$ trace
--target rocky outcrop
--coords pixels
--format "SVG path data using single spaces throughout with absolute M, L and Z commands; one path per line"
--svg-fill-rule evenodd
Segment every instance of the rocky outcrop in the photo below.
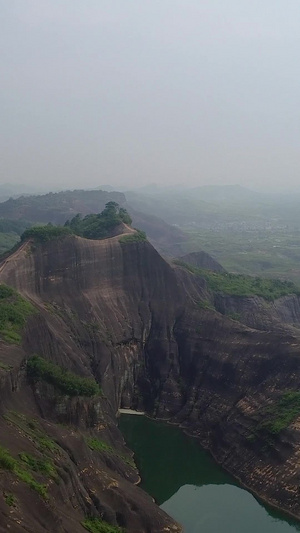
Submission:
M 29 425 L 35 420 L 38 434 L 54 442 L 55 450 L 48 455 L 58 473 L 58 486 L 50 479 L 46 480 L 48 501 L 35 494 L 25 483 L 19 483 L 15 491 L 15 476 L 10 474 L 1 479 L 3 490 L 14 495 L 18 503 L 11 509 L 2 501 L 0 522 L 21 531 L 29 530 L 37 532 L 54 531 L 85 531 L 81 524 L 86 516 L 99 516 L 110 523 L 118 525 L 131 532 L 166 531 L 180 531 L 180 527 L 155 505 L 151 498 L 136 486 L 139 476 L 117 428 L 115 414 L 122 398 L 131 402 L 142 365 L 143 344 L 151 326 L 151 312 L 143 303 L 142 292 L 146 289 L 134 279 L 136 272 L 130 273 L 130 263 L 125 253 L 138 244 L 119 245 L 118 237 L 103 241 L 87 241 L 76 237 L 35 248 L 30 242 L 24 245 L 2 265 L 1 280 L 13 285 L 36 306 L 40 313 L 28 321 L 24 335 L 22 348 L 14 348 L 16 362 L 11 370 L 3 370 L 5 392 L 2 396 L 2 445 L 10 450 L 15 458 L 24 453 L 39 458 L 42 453 L 38 439 Z M 30 384 L 26 376 L 26 359 L 35 352 L 80 376 L 96 376 L 102 387 L 103 397 L 93 399 L 67 398 L 57 394 L 51 386 L 42 383 Z M 141 270 L 146 264 L 150 278 L 153 265 L 140 242 L 142 263 L 136 267 Z M 87 443 L 93 438 L 104 444 L 104 452 L 91 450 Z M 141 300 L 140 305 L 130 316 L 135 292 Z M 2 350 L 11 366 L 13 357 L 4 344 Z M 150 302 L 153 289 L 149 286 L 149 292 L 144 298 Z M 145 242 L 144 247 L 148 252 L 153 249 Z M 161 261 L 159 255 L 154 252 L 157 261 Z M 162 272 L 161 284 L 166 275 Z
M 116 425 L 115 413 L 120 406 L 145 409 L 150 415 L 176 422 L 210 449 L 219 462 L 246 485 L 271 503 L 299 517 L 298 487 L 300 483 L 299 452 L 299 420 L 296 415 L 271 440 L 261 424 L 269 408 L 276 405 L 284 391 L 295 392 L 300 388 L 300 338 L 297 330 L 281 325 L 281 330 L 263 331 L 248 327 L 212 309 L 204 309 L 198 302 L 209 297 L 205 281 L 179 267 L 173 267 L 163 260 L 148 242 L 119 242 L 118 236 L 102 241 L 94 241 L 72 236 L 42 245 L 27 242 L 0 267 L 0 281 L 13 286 L 34 304 L 40 313 L 28 322 L 22 345 L 15 357 L 19 357 L 15 377 L 17 385 L 12 387 L 3 404 L 3 412 L 24 412 L 24 403 L 31 416 L 38 418 L 70 462 L 70 471 L 77 474 L 64 473 L 65 485 L 48 489 L 54 502 L 58 497 L 61 504 L 49 520 L 51 526 L 37 524 L 35 531 L 52 531 L 54 516 L 59 516 L 66 531 L 81 531 L 80 521 L 84 515 L 101 513 L 106 520 L 124 527 L 130 532 L 178 531 L 178 526 L 155 506 L 145 494 L 132 484 L 137 481 L 137 471 L 120 463 L 119 456 L 127 453 Z M 31 383 L 25 378 L 23 361 L 32 353 L 37 353 L 79 375 L 96 377 L 105 395 L 101 400 L 60 399 L 48 385 Z M 115 449 L 115 453 L 95 455 L 85 443 L 89 435 L 99 439 L 99 432 L 103 440 Z M 285 307 L 282 303 L 276 303 L 278 316 L 283 316 Z M 18 430 L 15 421 L 6 423 L 16 435 Z M 71 516 L 72 528 L 65 524 Z M 57 456 L 57 469 L 61 461 Z
M 212 301 L 217 311 L 225 315 L 234 320 L 237 320 L 250 327 L 255 329 L 268 331 L 272 330 L 285 333 L 289 328 L 291 330 L 300 328 L 300 298 L 296 295 L 290 295 L 282 297 L 274 301 L 267 301 L 261 297 L 255 296 L 248 297 L 240 296 L 234 296 L 218 293 L 213 295 Z
M 216 272 L 226 272 L 226 271 L 221 264 L 217 262 L 217 261 L 204 251 L 198 252 L 192 252 L 188 254 L 181 256 L 179 259 L 183 262 L 187 263 L 187 264 L 197 268 L 206 269 Z
M 179 532 L 181 528 L 156 506 L 150 496 L 136 486 L 139 481 L 139 476 L 130 451 L 125 447 L 123 439 L 116 425 L 115 410 L 104 395 L 90 399 L 78 397 L 71 398 L 57 393 L 54 387 L 44 382 L 30 383 L 26 374 L 26 358 L 36 348 L 46 357 L 60 361 L 64 368 L 72 368 L 77 375 L 91 375 L 90 371 L 84 366 L 87 362 L 76 345 L 63 340 L 64 333 L 55 331 L 55 319 L 48 323 L 42 315 L 29 322 L 25 333 L 23 349 L 1 345 L 0 350 L 1 364 L 4 354 L 11 365 L 9 369 L 1 365 L 1 394 L 0 413 L 1 455 L 3 448 L 9 451 L 10 455 L 18 461 L 19 466 L 26 475 L 25 479 L 21 478 L 13 471 L 2 470 L 0 478 L 1 493 L 0 502 L 0 531 L 24 532 L 29 531 L 38 533 L 53 532 L 84 532 L 83 522 L 87 518 L 98 517 L 111 524 L 132 532 L 167 531 Z M 26 457 L 35 462 L 28 466 Z M 34 486 L 29 477 L 34 479 Z

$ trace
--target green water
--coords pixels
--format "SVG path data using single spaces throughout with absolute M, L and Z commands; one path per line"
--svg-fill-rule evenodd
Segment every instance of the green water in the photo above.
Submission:
M 217 465 L 207 452 L 203 450 L 195 440 L 187 436 L 177 427 L 154 421 L 142 416 L 122 415 L 120 419 L 120 427 L 128 445 L 135 453 L 135 459 L 142 477 L 141 487 L 148 492 L 165 511 L 184 526 L 185 533 L 292 533 L 300 531 L 300 524 L 290 519 L 257 501 L 250 493 L 242 488 L 226 473 Z

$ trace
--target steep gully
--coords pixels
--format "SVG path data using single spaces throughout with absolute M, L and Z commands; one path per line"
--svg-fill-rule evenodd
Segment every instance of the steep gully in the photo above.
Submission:
M 263 418 L 266 406 L 274 404 L 285 390 L 297 391 L 300 383 L 300 333 L 287 324 L 277 331 L 277 321 L 266 331 L 250 328 L 213 310 L 200 308 L 199 300 L 209 298 L 205 282 L 179 267 L 171 268 L 148 242 L 121 243 L 118 236 L 101 242 L 70 237 L 38 246 L 28 242 L 0 268 L 0 281 L 14 287 L 39 310 L 28 322 L 21 347 L 8 346 L 1 342 L 0 355 L 2 363 L 9 360 L 13 368 L 1 376 L 1 431 L 4 445 L 16 453 L 26 450 L 37 453 L 33 436 L 26 425 L 33 418 L 58 447 L 54 459 L 61 483 L 48 483 L 49 500 L 45 501 L 7 474 L 0 482 L 15 489 L 20 504 L 9 513 L 1 502 L 2 524 L 13 524 L 13 531 L 66 531 L 83 532 L 82 521 L 85 515 L 99 516 L 132 532 L 180 531 L 180 527 L 158 508 L 146 494 L 136 486 L 139 475 L 128 459 L 130 455 L 117 428 L 115 414 L 120 406 L 146 410 L 149 414 L 180 424 L 185 431 L 198 438 L 224 467 L 262 498 L 300 518 L 299 418 L 295 420 L 267 446 L 263 434 L 256 435 L 256 428 Z M 35 352 L 80 375 L 96 377 L 103 390 L 103 397 L 93 399 L 58 397 L 50 385 L 28 383 L 24 362 Z M 114 448 L 114 453 L 95 453 L 86 443 L 91 436 L 99 438 Z

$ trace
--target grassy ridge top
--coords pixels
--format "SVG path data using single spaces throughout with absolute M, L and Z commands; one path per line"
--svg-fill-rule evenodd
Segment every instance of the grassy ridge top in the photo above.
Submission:
M 142 242 L 146 241 L 147 239 L 146 233 L 140 230 L 136 230 L 136 232 L 129 235 L 125 235 L 120 237 L 119 242 L 125 244 L 127 243 Z
M 65 227 L 69 229 L 73 233 L 82 237 L 90 239 L 102 239 L 110 236 L 112 230 L 123 223 L 127 224 L 131 224 L 132 220 L 127 211 L 115 202 L 108 202 L 102 212 L 98 214 L 90 214 L 82 218 L 79 214 L 65 223 Z
M 28 229 L 23 233 L 21 237 L 21 242 L 31 238 L 41 243 L 49 241 L 53 239 L 73 234 L 69 228 L 61 226 L 55 226 L 48 224 L 50 225 L 39 225 Z
M 38 242 L 43 243 L 55 239 L 71 235 L 77 235 L 89 239 L 103 239 L 109 237 L 114 229 L 121 224 L 131 224 L 131 218 L 125 209 L 120 207 L 116 202 L 108 202 L 102 212 L 98 214 L 90 214 L 82 218 L 80 214 L 67 221 L 64 226 L 53 226 L 52 224 L 35 226 L 28 229 L 22 234 L 21 240 L 24 241 L 31 238 Z
M 283 296 L 294 294 L 300 295 L 300 290 L 292 281 L 284 281 L 277 279 L 266 279 L 239 274 L 235 274 L 219 272 L 214 272 L 195 267 L 180 261 L 175 261 L 175 264 L 182 266 L 191 272 L 205 279 L 209 288 L 214 292 L 221 293 L 233 296 L 247 297 L 254 296 L 259 296 L 268 301 L 273 301 Z

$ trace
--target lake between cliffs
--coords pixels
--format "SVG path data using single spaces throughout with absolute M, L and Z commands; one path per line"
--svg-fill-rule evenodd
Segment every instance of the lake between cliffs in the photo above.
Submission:
M 165 511 L 184 526 L 185 533 L 254 533 L 292 533 L 300 531 L 300 524 L 257 501 L 252 494 L 240 487 L 237 482 L 217 465 L 207 452 L 203 450 L 195 440 L 185 435 L 179 428 L 141 416 L 121 414 L 119 426 L 129 447 L 135 452 L 135 460 L 142 477 L 141 487 L 148 492 Z

